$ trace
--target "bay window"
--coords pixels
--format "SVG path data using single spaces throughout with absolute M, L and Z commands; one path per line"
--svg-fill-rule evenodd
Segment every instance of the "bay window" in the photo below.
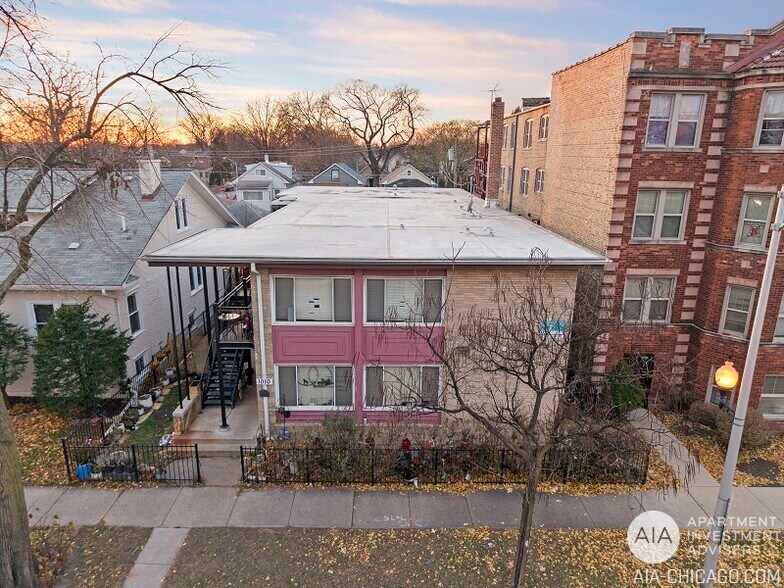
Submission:
M 744 196 L 736 240 L 736 245 L 740 246 L 765 248 L 769 225 L 770 213 L 773 196 L 762 194 L 746 194 Z
M 749 287 L 734 285 L 728 285 L 725 297 L 724 310 L 722 318 L 721 332 L 724 333 L 743 337 L 746 333 L 749 320 L 754 293 L 754 289 Z
M 353 407 L 353 371 L 351 366 L 297 365 L 295 366 L 278 366 L 278 406 L 290 406 L 316 408 L 335 407 Z
M 443 280 L 439 278 L 368 278 L 366 282 L 366 321 L 372 323 L 390 322 L 437 323 L 441 321 L 442 294 Z
M 777 416 L 778 417 L 784 416 L 784 375 L 766 375 L 763 383 L 759 405 L 759 410 L 765 415 Z
M 274 294 L 275 322 L 330 322 L 351 323 L 353 315 L 352 288 L 353 279 L 338 277 L 274 277 Z
M 366 368 L 365 407 L 372 408 L 416 407 L 435 408 L 439 405 L 439 385 L 440 369 L 436 366 L 369 366 Z
M 651 98 L 646 141 L 646 145 L 654 147 L 696 147 L 699 142 L 699 133 L 705 95 L 699 94 L 665 93 L 653 93 Z
M 758 140 L 757 145 L 763 147 L 781 147 L 784 143 L 784 90 L 766 91 L 763 97 L 761 109 Z

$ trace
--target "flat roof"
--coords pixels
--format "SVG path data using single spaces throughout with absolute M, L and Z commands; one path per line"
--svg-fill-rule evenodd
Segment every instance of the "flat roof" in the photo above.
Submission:
M 287 198 L 293 202 L 246 228 L 209 229 L 143 257 L 152 265 L 243 265 L 253 262 L 265 265 L 432 265 L 439 264 L 478 265 L 530 265 L 534 254 L 540 249 L 553 265 L 602 265 L 607 262 L 605 258 L 525 219 L 498 208 L 483 208 L 484 202 L 461 189 L 423 188 L 387 188 L 308 186 L 294 189 Z

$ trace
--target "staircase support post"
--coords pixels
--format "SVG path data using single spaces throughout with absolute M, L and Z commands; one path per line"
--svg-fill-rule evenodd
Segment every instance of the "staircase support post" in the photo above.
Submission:
M 218 308 L 216 304 L 215 309 L 216 339 L 216 351 L 218 379 L 220 399 L 221 419 L 220 429 L 224 431 L 230 429 L 227 421 L 225 395 L 224 378 L 222 355 L 222 351 L 220 345 L 220 320 Z
M 175 266 L 175 272 L 178 302 L 180 327 L 181 329 L 181 336 L 183 351 L 183 357 L 186 385 L 185 384 L 186 398 L 190 399 L 189 384 L 189 375 L 187 355 L 188 352 L 186 344 L 184 323 L 183 318 L 182 301 L 180 280 L 179 271 L 179 266 Z M 175 344 L 176 342 L 176 335 L 175 337 Z
M 174 306 L 170 268 L 166 267 L 168 290 L 170 306 L 170 310 L 172 333 L 172 348 L 177 379 L 177 390 L 179 405 L 181 409 L 183 409 L 179 360 L 178 356 L 177 345 L 176 325 L 175 320 Z

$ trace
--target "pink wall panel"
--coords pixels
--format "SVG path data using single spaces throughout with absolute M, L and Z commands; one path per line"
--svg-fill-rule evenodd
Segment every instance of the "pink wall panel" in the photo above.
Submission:
M 371 327 L 364 327 L 364 354 L 367 362 L 378 362 L 389 364 L 393 362 L 410 363 L 430 363 L 434 361 L 428 345 L 418 337 L 411 334 L 404 328 L 397 329 L 389 328 L 383 330 Z
M 290 327 L 274 326 L 272 330 L 274 343 L 273 348 L 274 361 L 282 363 L 309 363 L 320 362 L 351 363 L 354 357 L 353 334 L 353 327 Z

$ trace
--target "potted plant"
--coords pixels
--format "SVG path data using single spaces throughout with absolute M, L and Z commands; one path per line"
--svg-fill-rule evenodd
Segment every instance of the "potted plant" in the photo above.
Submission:
M 142 408 L 146 409 L 150 409 L 154 404 L 154 400 L 151 394 L 143 394 L 138 397 L 139 404 Z
M 149 394 L 153 397 L 154 400 L 157 400 L 160 396 L 162 392 L 161 388 L 157 386 L 155 387 L 154 387 L 149 390 Z

